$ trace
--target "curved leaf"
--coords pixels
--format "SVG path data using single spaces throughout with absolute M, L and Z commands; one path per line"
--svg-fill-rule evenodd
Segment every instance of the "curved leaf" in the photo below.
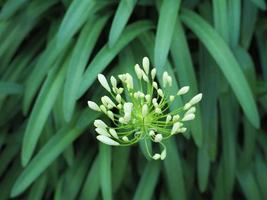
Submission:
M 214 29 L 206 22 L 199 16 L 193 12 L 188 10 L 183 10 L 181 17 L 182 21 L 193 31 L 205 46 L 209 52 L 215 60 L 228 81 L 232 88 L 245 114 L 253 125 L 257 128 L 259 128 L 259 116 L 255 101 L 251 91 L 242 71 L 233 54 L 227 45 Z

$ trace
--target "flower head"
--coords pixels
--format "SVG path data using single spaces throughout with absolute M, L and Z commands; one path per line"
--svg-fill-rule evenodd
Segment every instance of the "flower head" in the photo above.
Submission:
M 118 78 L 111 76 L 110 85 L 104 75 L 100 74 L 98 76 L 99 83 L 110 93 L 101 98 L 101 105 L 98 105 L 94 102 L 88 100 L 88 105 L 92 110 L 104 113 L 111 123 L 106 123 L 99 119 L 95 120 L 94 125 L 98 134 L 97 139 L 103 143 L 110 145 L 121 146 L 128 146 L 136 143 L 141 140 L 145 140 L 149 156 L 157 161 L 159 159 L 164 160 L 167 154 L 165 144 L 162 142 L 173 135 L 180 133 L 184 133 L 187 129 L 184 124 L 195 118 L 196 107 L 194 105 L 200 102 L 202 98 L 202 93 L 196 95 L 182 107 L 170 111 L 169 107 L 175 100 L 176 96 L 185 95 L 189 90 L 189 86 L 184 86 L 175 94 L 169 94 L 159 87 L 159 86 L 155 79 L 157 70 L 154 68 L 150 69 L 150 63 L 147 57 L 145 57 L 142 63 L 143 69 L 137 63 L 134 68 L 135 68 L 136 77 L 132 77 L 132 75 L 128 73 L 118 75 Z M 166 71 L 162 75 L 163 88 L 172 86 L 172 78 Z M 152 154 L 148 149 L 147 143 L 149 140 L 155 144 L 159 144 L 161 151 L 157 153 Z M 136 78 L 140 85 L 134 85 L 134 78 Z

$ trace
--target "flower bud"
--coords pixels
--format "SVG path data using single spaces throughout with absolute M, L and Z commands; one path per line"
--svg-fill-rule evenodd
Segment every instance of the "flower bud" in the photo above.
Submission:
M 160 157 L 160 159 L 163 160 L 166 158 L 167 152 L 166 154 L 166 149 L 165 149 L 161 152 Z
M 190 114 L 184 116 L 182 120 L 183 121 L 189 121 L 194 119 L 195 118 L 195 114 L 190 113 Z
M 97 111 L 101 111 L 99 107 L 96 103 L 92 101 L 89 101 L 87 102 L 90 109 Z
M 97 120 L 94 121 L 94 125 L 95 127 L 104 129 L 108 127 L 102 120 L 97 119 Z
M 157 92 L 159 96 L 163 97 L 164 96 L 163 93 L 162 89 L 158 89 Z
M 158 88 L 158 84 L 155 82 L 153 82 L 152 85 L 157 91 Z
M 146 57 L 144 57 L 143 60 L 142 65 L 143 63 L 144 72 L 145 70 L 146 74 L 149 74 L 149 59 Z
M 104 135 L 98 135 L 96 138 L 101 142 L 105 144 L 110 145 L 116 146 L 121 145 L 119 143 Z
M 139 80 L 140 78 L 140 81 L 143 75 L 142 71 L 139 65 L 137 63 L 135 66 L 135 72 Z
M 114 121 L 114 115 L 112 111 L 107 111 L 107 113 L 108 117 Z
M 154 140 L 156 142 L 161 142 L 161 141 L 163 138 L 162 134 L 156 134 Z
M 98 80 L 103 87 L 108 91 L 111 92 L 111 90 L 107 81 L 104 75 L 102 74 L 98 74 Z
M 119 139 L 116 131 L 115 130 L 115 129 L 110 128 L 109 131 L 112 136 L 117 139 Z
M 190 87 L 189 86 L 185 86 L 181 88 L 177 93 L 177 95 L 183 95 L 187 93 L 189 91 Z
M 154 154 L 152 158 L 155 160 L 157 160 L 161 158 L 161 155 L 157 153 L 155 154 Z
M 111 81 L 111 85 L 115 88 L 117 87 L 117 81 L 115 77 L 113 76 L 111 76 L 110 81 Z
M 153 68 L 151 71 L 151 76 L 152 80 L 154 80 L 156 75 L 156 68 Z
M 142 116 L 143 118 L 147 116 L 148 112 L 148 105 L 146 104 L 145 103 L 142 107 Z
M 110 137 L 110 136 L 106 129 L 100 128 L 96 128 L 95 130 L 98 134 L 108 136 L 106 137 Z
M 202 97 L 202 93 L 199 93 L 199 94 L 193 97 L 189 102 L 191 105 L 194 105 L 201 101 Z

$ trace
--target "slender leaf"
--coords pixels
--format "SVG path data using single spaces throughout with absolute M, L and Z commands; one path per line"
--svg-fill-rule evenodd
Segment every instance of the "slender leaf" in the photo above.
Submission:
M 232 88 L 239 102 L 250 122 L 257 128 L 259 127 L 259 116 L 255 101 L 251 91 L 245 78 L 237 62 L 229 48 L 218 34 L 214 31 L 215 30 L 196 14 L 188 10 L 183 10 L 181 17 L 182 21 L 196 34 L 203 43 L 209 52 L 215 60 L 225 76 Z

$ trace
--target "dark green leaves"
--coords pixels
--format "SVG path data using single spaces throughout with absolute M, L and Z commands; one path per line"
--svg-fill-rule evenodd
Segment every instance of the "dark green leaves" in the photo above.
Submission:
M 229 48 L 219 35 L 215 31 L 212 27 L 197 15 L 189 10 L 184 10 L 181 16 L 182 20 L 198 37 L 205 46 L 209 52 L 215 60 L 231 86 L 236 96 L 246 115 L 251 122 L 255 127 L 259 127 L 259 117 L 258 112 L 254 98 L 247 82 L 241 70 L 239 65 L 236 60 Z

